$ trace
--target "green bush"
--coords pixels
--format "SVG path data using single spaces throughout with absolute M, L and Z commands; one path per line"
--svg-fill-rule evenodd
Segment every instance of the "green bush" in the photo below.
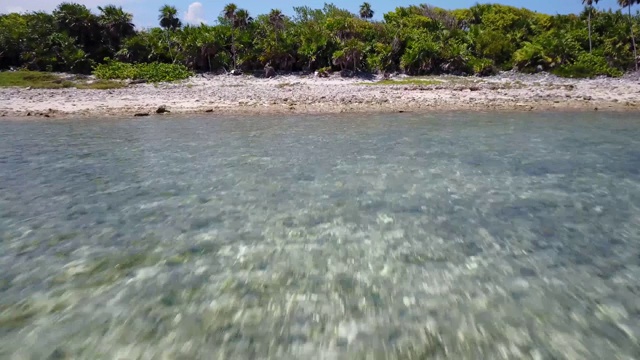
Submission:
M 546 53 L 546 49 L 541 44 L 537 43 L 525 42 L 522 47 L 513 54 L 513 62 L 519 71 L 527 73 L 535 72 L 538 66 L 542 66 L 544 69 L 548 69 L 553 60 Z
M 557 68 L 552 71 L 555 75 L 562 77 L 575 78 L 591 78 L 597 76 L 603 75 L 611 77 L 618 77 L 623 75 L 622 71 L 612 67 L 607 63 L 606 59 L 600 56 L 594 54 L 584 53 L 579 55 L 577 60 L 572 64 L 564 65 Z
M 393 49 L 391 45 L 379 42 L 374 44 L 371 48 L 371 52 L 367 59 L 367 64 L 370 69 L 378 72 L 383 73 L 387 71 L 392 71 L 394 65 L 392 57 Z
M 182 65 L 158 63 L 151 63 L 149 64 L 137 64 L 136 66 L 138 69 L 140 78 L 152 82 L 163 82 L 187 79 L 194 74 Z
M 473 57 L 468 60 L 468 64 L 471 68 L 474 74 L 482 76 L 488 76 L 497 74 L 497 69 L 494 64 L 492 60 L 484 58 L 473 58 Z
M 322 67 L 317 70 L 317 75 L 320 77 L 328 77 L 332 71 L 331 67 Z
M 98 79 L 109 80 L 124 80 L 128 79 L 135 80 L 144 80 L 150 82 L 166 82 L 186 79 L 193 74 L 185 66 L 176 64 L 150 63 L 132 64 L 113 61 L 107 61 L 106 63 L 97 65 L 94 69 L 93 73 Z

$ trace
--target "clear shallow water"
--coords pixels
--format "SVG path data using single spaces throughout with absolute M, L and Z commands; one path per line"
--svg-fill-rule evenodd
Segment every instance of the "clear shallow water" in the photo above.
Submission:
M 455 114 L 384 116 L 260 118 L 174 118 L 113 121 L 0 122 L 0 359 L 377 359 L 627 359 L 640 358 L 640 130 L 636 114 L 561 114 Z

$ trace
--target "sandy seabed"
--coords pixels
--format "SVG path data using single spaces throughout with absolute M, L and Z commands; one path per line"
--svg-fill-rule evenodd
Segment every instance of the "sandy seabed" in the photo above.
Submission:
M 288 75 L 267 79 L 245 76 L 220 75 L 216 76 L 198 75 L 187 80 L 174 83 L 130 85 L 123 89 L 105 90 L 0 88 L 0 116 L 9 117 L 129 116 L 149 114 L 154 115 L 159 107 L 165 107 L 172 114 L 207 113 L 220 114 L 246 114 L 250 115 L 286 113 L 413 112 L 462 110 L 489 111 L 599 110 L 620 111 L 640 111 L 640 77 L 636 74 L 615 79 L 605 78 L 585 80 L 563 79 L 547 74 L 526 75 L 510 72 L 487 78 L 445 76 L 423 78 L 433 84 L 419 85 L 403 82 L 400 75 L 398 85 L 376 85 L 378 79 L 342 78 L 336 75 L 328 78 L 318 78 L 311 76 Z

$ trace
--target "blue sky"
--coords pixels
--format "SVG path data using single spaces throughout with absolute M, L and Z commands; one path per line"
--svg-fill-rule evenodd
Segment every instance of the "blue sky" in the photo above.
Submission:
M 157 10 L 165 3 L 176 6 L 185 22 L 198 23 L 202 21 L 210 24 L 214 22 L 225 4 L 232 1 L 210 0 L 66 0 L 85 4 L 93 9 L 100 5 L 105 5 L 111 3 L 122 6 L 126 10 L 134 14 L 134 21 L 138 27 L 147 27 L 157 25 Z M 505 4 L 520 7 L 527 7 L 536 11 L 552 14 L 578 13 L 582 8 L 581 0 L 497 0 L 492 2 Z M 283 0 L 275 1 L 253 0 L 236 0 L 235 2 L 239 7 L 246 8 L 252 14 L 259 14 L 268 12 L 272 8 L 278 8 L 289 15 L 293 13 L 292 8 L 296 6 L 306 5 L 315 8 L 321 8 L 326 0 Z M 454 8 L 469 7 L 478 2 L 485 2 L 476 0 L 368 0 L 376 13 L 375 18 L 380 18 L 382 14 L 391 10 L 398 6 L 405 6 L 413 4 L 428 3 L 432 5 L 451 9 Z M 0 13 L 39 10 L 51 11 L 61 0 L 0 0 Z M 362 0 L 344 0 L 333 2 L 341 7 L 356 12 Z M 617 8 L 616 0 L 601 0 L 599 7 L 607 9 L 611 7 Z

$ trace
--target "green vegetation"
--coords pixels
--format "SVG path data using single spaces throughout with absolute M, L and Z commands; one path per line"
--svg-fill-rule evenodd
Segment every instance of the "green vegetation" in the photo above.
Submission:
M 561 66 L 553 70 L 553 73 L 559 76 L 566 77 L 575 77 L 580 78 L 593 77 L 599 75 L 604 75 L 614 77 L 618 77 L 622 75 L 622 72 L 618 69 L 610 67 L 603 58 L 589 53 L 585 53 L 580 55 L 573 64 L 569 64 Z
M 131 79 L 132 80 L 144 80 L 150 82 L 166 82 L 186 79 L 193 74 L 184 66 L 177 64 L 150 63 L 134 64 L 112 61 L 106 63 L 97 65 L 94 71 L 94 75 L 99 79 L 112 80 L 116 79 L 121 80 Z
M 0 72 L 0 87 L 9 87 L 13 86 L 20 87 L 25 87 L 30 86 L 33 88 L 62 88 L 62 82 L 59 77 L 52 74 L 39 72 L 19 71 L 14 72 Z
M 126 86 L 124 83 L 112 81 L 105 81 L 103 80 L 91 82 L 83 82 L 76 79 L 72 80 L 65 80 L 53 74 L 34 71 L 8 71 L 4 72 L 0 72 L 0 87 L 30 87 L 36 89 L 58 89 L 65 88 L 94 89 L 101 90 L 121 88 Z
M 96 15 L 82 4 L 62 3 L 51 13 L 0 14 L 0 69 L 17 68 L 38 71 L 94 73 L 103 79 L 143 79 L 154 82 L 181 79 L 193 72 L 216 72 L 240 69 L 246 72 L 261 70 L 268 65 L 279 71 L 317 71 L 323 76 L 331 71 L 388 73 L 401 72 L 411 75 L 451 74 L 458 75 L 470 74 L 489 75 L 501 70 L 514 69 L 525 72 L 545 70 L 564 76 L 615 76 L 637 68 L 635 35 L 640 27 L 640 15 L 631 11 L 640 0 L 582 0 L 585 7 L 581 14 L 549 15 L 499 4 L 477 4 L 467 9 L 447 10 L 427 5 L 400 7 L 383 15 L 381 20 L 373 20 L 375 11 L 368 2 L 351 11 L 327 3 L 321 10 L 305 6 L 295 7 L 292 18 L 275 8 L 268 14 L 255 16 L 231 3 L 222 8 L 216 25 L 182 26 L 176 7 L 165 5 L 158 12 L 158 28 L 137 30 L 132 23 L 132 16 L 119 7 L 111 5 L 98 8 Z M 612 11 L 595 10 L 593 4 L 611 2 Z

